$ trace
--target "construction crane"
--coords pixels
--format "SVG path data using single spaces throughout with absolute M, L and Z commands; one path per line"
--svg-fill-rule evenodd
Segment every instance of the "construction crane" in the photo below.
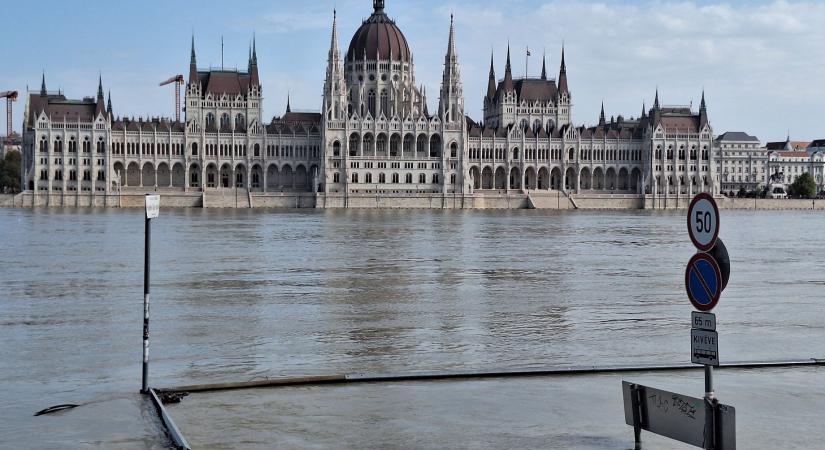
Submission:
M 18 97 L 18 91 L 5 91 L 0 93 L 0 99 L 6 98 L 7 120 L 7 144 L 12 145 L 12 135 L 13 131 L 12 126 L 12 102 L 16 101 Z
M 175 82 L 175 117 L 177 122 L 181 121 L 180 120 L 180 114 L 181 110 L 180 103 L 180 88 L 184 81 L 183 75 L 176 75 L 165 81 L 159 84 L 161 87 Z

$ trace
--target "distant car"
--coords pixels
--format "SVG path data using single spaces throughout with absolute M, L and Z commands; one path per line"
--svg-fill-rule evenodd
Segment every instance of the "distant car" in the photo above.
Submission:
M 774 199 L 787 199 L 788 197 L 787 193 L 785 190 L 784 186 L 780 185 L 773 185 L 768 193 L 768 197 Z

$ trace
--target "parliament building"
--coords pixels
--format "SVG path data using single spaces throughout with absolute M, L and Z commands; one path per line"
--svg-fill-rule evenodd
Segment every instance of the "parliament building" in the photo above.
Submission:
M 575 203 L 575 197 L 651 199 L 668 202 L 703 192 L 719 193 L 711 130 L 704 95 L 698 113 L 687 106 L 660 105 L 658 91 L 652 108 L 643 107 L 638 117 L 605 117 L 604 110 L 594 126 L 575 125 L 572 120 L 574 96 L 571 92 L 563 48 L 556 78 L 549 75 L 544 62 L 540 77 L 514 78 L 508 49 L 502 78 L 496 77 L 496 64 L 491 56 L 487 90 L 483 94 L 483 115 L 476 121 L 465 110 L 461 68 L 454 23 L 445 24 L 446 42 L 441 86 L 431 103 L 426 88 L 416 82 L 414 53 L 397 23 L 386 14 L 384 0 L 373 0 L 373 12 L 354 33 L 345 52 L 341 51 L 337 18 L 333 17 L 321 110 L 314 112 L 293 112 L 288 104 L 285 114 L 267 120 L 262 107 L 264 88 L 259 80 L 257 47 L 253 41 L 246 70 L 199 69 L 193 37 L 184 98 L 184 118 L 118 118 L 99 78 L 96 96 L 75 100 L 47 89 L 45 75 L 39 91 L 28 92 L 23 136 L 25 188 L 35 197 L 63 197 L 103 198 L 154 191 L 182 196 L 220 199 L 229 191 L 242 194 L 244 207 L 300 196 L 298 206 L 351 207 L 378 205 L 423 207 L 482 207 L 502 198 L 530 200 L 549 196 Z

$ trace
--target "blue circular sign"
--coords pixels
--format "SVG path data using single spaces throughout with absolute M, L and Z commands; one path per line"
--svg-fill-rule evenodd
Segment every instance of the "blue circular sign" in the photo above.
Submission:
M 685 274 L 685 284 L 688 296 L 691 302 L 696 309 L 704 312 L 712 310 L 718 302 L 722 292 L 723 286 L 721 271 L 719 266 L 715 259 L 706 253 L 697 253 L 690 261 L 687 266 Z

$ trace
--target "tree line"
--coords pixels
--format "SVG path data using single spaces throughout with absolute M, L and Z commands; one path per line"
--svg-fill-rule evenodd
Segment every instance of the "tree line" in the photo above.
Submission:
M 0 192 L 15 194 L 20 192 L 21 182 L 20 178 L 21 166 L 21 154 L 16 151 L 7 151 L 5 157 L 0 162 Z

